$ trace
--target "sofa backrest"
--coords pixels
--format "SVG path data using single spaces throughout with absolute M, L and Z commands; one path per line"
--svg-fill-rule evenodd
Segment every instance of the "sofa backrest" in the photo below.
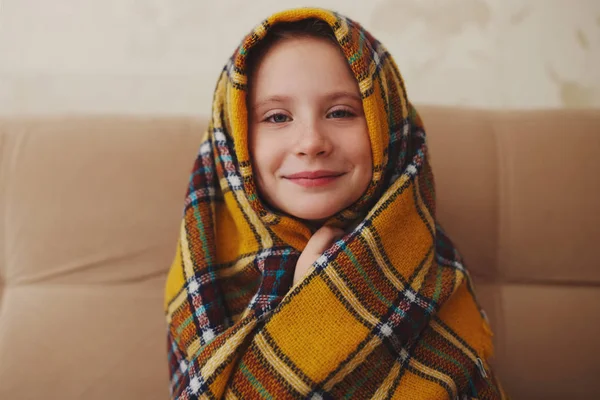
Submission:
M 82 116 L 78 117 L 4 118 L 0 122 L 0 399 L 60 398 L 75 399 L 168 398 L 166 331 L 163 313 L 163 285 L 174 253 L 187 182 L 206 122 L 200 118 Z M 600 365 L 595 358 L 600 352 L 600 264 L 596 250 L 600 232 L 600 111 L 489 111 L 431 107 L 419 107 L 428 135 L 438 194 L 438 215 L 443 225 L 462 252 L 476 282 L 476 292 L 491 321 L 496 337 L 496 370 L 512 398 L 590 398 L 600 395 Z

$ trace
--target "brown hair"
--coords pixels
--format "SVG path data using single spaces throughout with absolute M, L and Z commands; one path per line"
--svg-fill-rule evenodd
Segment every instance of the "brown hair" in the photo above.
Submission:
M 299 21 L 279 23 L 271 27 L 268 31 L 265 37 L 249 50 L 246 60 L 246 76 L 250 77 L 258 61 L 275 43 L 285 40 L 296 38 L 316 38 L 328 40 L 337 46 L 338 42 L 332 29 L 327 23 L 319 19 L 314 18 L 310 18 Z

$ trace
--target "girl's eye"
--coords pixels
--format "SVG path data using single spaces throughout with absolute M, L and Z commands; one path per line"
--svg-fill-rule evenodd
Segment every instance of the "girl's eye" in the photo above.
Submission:
M 284 123 L 289 121 L 290 119 L 287 115 L 279 113 L 275 114 L 274 114 L 266 118 L 265 122 L 278 123 Z
M 344 109 L 339 109 L 333 111 L 328 114 L 328 117 L 337 119 L 340 118 L 350 118 L 355 116 L 356 115 L 352 112 L 348 110 Z

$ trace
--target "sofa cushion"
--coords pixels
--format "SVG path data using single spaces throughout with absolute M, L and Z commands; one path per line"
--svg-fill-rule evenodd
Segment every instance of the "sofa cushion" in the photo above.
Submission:
M 104 117 L 71 117 L 0 119 L 0 399 L 62 398 L 75 399 L 168 398 L 166 334 L 163 306 L 164 281 L 175 250 L 187 182 L 206 122 L 200 118 Z M 495 368 L 512 399 L 555 398 L 586 399 L 600 397 L 598 337 L 600 333 L 600 265 L 595 256 L 600 224 L 600 180 L 595 176 L 600 167 L 600 111 L 551 110 L 510 112 L 431 107 L 419 107 L 427 129 L 437 189 L 439 219 L 462 253 L 475 281 L 477 296 L 489 316 L 495 335 L 496 349 Z
M 5 284 L 0 313 L 0 399 L 58 398 L 69 399 L 122 399 L 129 398 L 168 399 L 168 376 L 166 354 L 166 329 L 163 310 L 163 293 L 165 274 L 174 253 L 187 182 L 205 123 L 186 119 L 165 119 L 117 117 L 55 118 L 7 120 L 0 123 L 3 230 L 1 269 Z

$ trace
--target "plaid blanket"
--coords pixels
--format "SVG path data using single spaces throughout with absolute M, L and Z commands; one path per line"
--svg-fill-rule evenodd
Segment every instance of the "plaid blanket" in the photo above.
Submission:
M 434 185 L 421 118 L 408 100 L 401 75 L 386 49 L 357 23 L 334 12 L 317 9 L 298 9 L 276 13 L 254 29 L 243 41 L 222 72 L 215 92 L 212 119 L 200 147 L 189 183 L 176 255 L 167 279 L 165 305 L 168 324 L 168 342 L 172 397 L 177 399 L 216 398 L 247 399 L 254 398 L 362 399 L 505 398 L 487 362 L 492 354 L 491 331 L 475 299 L 472 283 L 457 251 L 436 221 Z M 317 17 L 330 25 L 359 84 L 373 152 L 373 179 L 366 192 L 356 204 L 334 216 L 328 223 L 351 229 L 314 263 L 306 277 L 293 286 L 294 266 L 312 233 L 302 222 L 270 210 L 258 197 L 248 150 L 245 63 L 247 53 L 276 23 Z

